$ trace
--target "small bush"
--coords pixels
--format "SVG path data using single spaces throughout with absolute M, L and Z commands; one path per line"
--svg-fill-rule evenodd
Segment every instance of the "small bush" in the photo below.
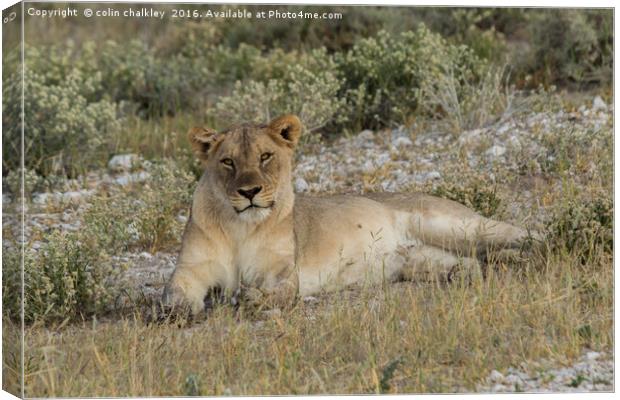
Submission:
M 149 171 L 151 175 L 145 185 L 136 185 L 128 191 L 122 191 L 94 199 L 91 207 L 84 216 L 85 226 L 97 240 L 97 244 L 111 254 L 132 249 L 137 249 L 155 252 L 176 245 L 181 237 L 184 224 L 176 219 L 180 212 L 188 209 L 194 186 L 194 178 L 192 174 L 180 168 L 172 161 L 164 161 L 151 167 Z
M 84 74 L 77 67 L 68 71 L 61 80 L 58 66 L 47 71 L 26 70 L 24 94 L 25 120 L 25 167 L 44 174 L 51 172 L 74 174 L 78 166 L 92 166 L 100 157 L 96 156 L 101 152 L 105 152 L 106 135 L 120 126 L 115 104 L 96 95 L 102 88 L 101 74 Z M 15 169 L 20 165 L 21 147 L 21 77 L 15 76 L 4 83 L 3 95 L 6 100 L 3 112 L 5 130 L 4 151 L 4 166 L 9 169 Z M 44 56 L 34 50 L 27 59 Z
M 13 196 L 14 200 L 22 197 L 22 179 L 21 168 L 20 168 L 9 171 L 3 182 L 4 185 Z M 34 190 L 42 184 L 42 180 L 40 176 L 37 175 L 35 171 L 27 169 L 24 172 L 23 186 L 25 199 L 29 199 Z
M 455 201 L 473 209 L 485 217 L 490 217 L 497 216 L 502 210 L 502 201 L 497 192 L 497 186 L 489 182 L 482 178 L 474 177 L 470 179 L 462 179 L 455 183 L 443 182 L 435 187 L 429 192 L 433 195 Z
M 341 82 L 332 71 L 335 67 L 332 60 L 326 54 L 324 50 L 316 50 L 302 62 L 288 65 L 284 68 L 281 79 L 270 79 L 264 82 L 254 80 L 247 82 L 237 81 L 231 95 L 220 99 L 216 107 L 216 117 L 226 125 L 244 121 L 265 122 L 276 116 L 287 113 L 293 113 L 298 115 L 302 121 L 307 131 L 312 132 L 322 128 L 329 123 L 342 121 L 341 112 L 345 103 L 342 99 L 338 99 L 337 94 L 341 86 Z
M 409 116 L 419 110 L 423 82 L 443 73 L 448 66 L 458 74 L 459 80 L 475 79 L 477 71 L 482 63 L 468 47 L 450 45 L 440 36 L 431 32 L 423 25 L 414 32 L 405 32 L 398 35 L 392 35 L 384 31 L 379 32 L 376 37 L 359 40 L 349 53 L 337 55 L 340 73 L 346 83 L 343 91 L 348 101 L 350 113 L 349 119 L 355 128 L 373 128 L 406 122 Z
M 154 166 L 151 170 L 151 177 L 139 196 L 134 212 L 136 217 L 133 224 L 137 232 L 137 246 L 152 252 L 178 244 L 185 224 L 179 221 L 177 217 L 181 211 L 187 211 L 191 203 L 191 199 L 195 185 L 194 178 L 192 174 L 180 168 L 172 162 L 166 161 Z
M 575 82 L 579 83 L 596 82 L 609 83 L 612 77 L 613 49 L 613 15 L 605 10 L 578 10 L 554 9 L 528 13 L 528 28 L 532 36 L 530 41 L 533 45 L 530 56 L 524 60 L 528 65 L 529 72 L 535 74 L 538 82 L 547 83 L 560 83 Z
M 431 115 L 439 116 L 448 124 L 451 131 L 458 133 L 463 131 L 482 127 L 497 120 L 510 109 L 514 96 L 508 84 L 508 80 L 504 68 L 499 68 L 492 66 L 483 68 L 480 79 L 464 76 L 462 71 L 450 64 L 441 67 L 441 73 L 433 74 L 423 82 L 423 108 Z
M 26 251 L 24 261 L 24 287 L 25 299 L 24 318 L 26 322 L 59 320 L 90 316 L 107 310 L 120 289 L 113 281 L 119 271 L 112 269 L 101 249 L 91 245 L 92 240 L 87 233 L 69 233 L 56 230 L 47 236 L 47 242 L 35 253 Z M 3 264 L 3 304 L 5 308 L 5 314 L 14 319 L 19 318 L 21 311 L 21 259 L 18 247 L 5 252 Z
M 569 252 L 577 254 L 582 262 L 586 262 L 599 252 L 603 252 L 611 256 L 613 252 L 613 200 L 607 192 L 582 198 L 575 198 L 565 202 L 556 208 L 547 227 L 549 237 L 554 240 L 549 241 L 560 249 L 564 249 Z

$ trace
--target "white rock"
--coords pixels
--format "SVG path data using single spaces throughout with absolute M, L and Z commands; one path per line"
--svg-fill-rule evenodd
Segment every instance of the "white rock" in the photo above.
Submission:
M 114 181 L 117 184 L 121 186 L 125 186 L 132 183 L 136 183 L 145 181 L 150 175 L 144 171 L 139 171 L 141 172 L 130 174 L 124 174 L 115 178 Z
M 183 224 L 187 223 L 188 218 L 184 215 L 179 214 L 176 219 L 179 223 Z
M 278 317 L 282 314 L 280 309 L 276 308 L 272 309 L 263 311 L 263 313 L 265 316 L 274 317 Z
M 517 149 L 521 148 L 521 143 L 519 139 L 515 134 L 508 139 L 508 143 L 514 148 Z
M 116 155 L 112 157 L 108 163 L 108 169 L 113 172 L 122 172 L 129 171 L 135 165 L 140 161 L 140 157 L 136 154 L 124 154 L 120 155 Z
M 318 299 L 316 297 L 312 296 L 306 296 L 302 299 L 306 302 L 313 303 L 318 302 Z
M 375 167 L 372 161 L 368 160 L 363 164 L 362 169 L 363 171 L 367 173 L 373 172 L 375 169 Z
M 58 198 L 62 196 L 62 194 L 58 192 L 54 193 L 33 193 L 32 198 L 33 203 L 36 204 L 43 205 L 48 203 L 49 202 L 56 202 Z
M 378 165 L 382 165 L 390 161 L 391 159 L 391 158 L 390 154 L 386 153 L 380 153 L 376 159 L 377 166 Z
M 492 387 L 491 391 L 494 392 L 499 392 L 506 391 L 507 387 L 501 384 L 496 384 Z
M 523 384 L 522 380 L 519 376 L 510 374 L 512 375 L 507 375 L 504 381 L 505 382 L 512 385 L 518 384 L 521 385 Z
M 141 252 L 139 255 L 139 257 L 147 259 L 152 259 L 153 257 L 150 253 L 146 252 Z
M 369 130 L 362 130 L 357 136 L 357 138 L 366 141 L 371 141 L 374 139 L 374 135 L 373 131 Z
M 400 136 L 393 140 L 393 145 L 398 148 L 402 147 L 411 146 L 413 145 L 413 143 L 410 139 L 406 137 Z
M 473 142 L 479 139 L 480 135 L 482 132 L 481 128 L 468 131 L 462 132 L 458 139 L 460 143 L 466 143 Z M 418 144 L 417 141 L 416 139 L 416 144 Z
M 493 382 L 502 382 L 504 379 L 504 375 L 498 371 L 496 370 L 492 370 L 489 376 L 489 379 Z
M 441 174 L 437 171 L 431 171 L 425 174 L 425 180 L 434 180 L 441 179 Z
M 600 96 L 596 96 L 593 101 L 593 107 L 592 105 L 593 110 L 597 111 L 600 110 L 607 110 L 607 105 Z
M 309 187 L 309 186 L 305 179 L 304 179 L 300 177 L 295 180 L 295 191 L 299 193 L 302 193 L 308 191 Z
M 80 203 L 90 196 L 94 193 L 94 190 L 83 190 L 81 191 L 74 191 L 66 192 L 62 194 L 62 201 L 64 202 L 76 204 Z
M 601 355 L 599 352 L 591 351 L 586 353 L 586 359 L 590 361 L 592 361 L 597 360 L 600 356 Z
M 506 148 L 502 146 L 496 145 L 493 146 L 487 150 L 485 154 L 490 157 L 499 157 L 505 154 L 506 152 Z

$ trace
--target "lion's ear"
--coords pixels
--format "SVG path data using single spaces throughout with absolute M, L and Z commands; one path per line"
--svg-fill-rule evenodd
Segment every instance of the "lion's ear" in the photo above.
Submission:
M 188 138 L 192 146 L 192 148 L 197 157 L 203 161 L 207 159 L 207 156 L 210 150 L 212 150 L 216 142 L 218 142 L 220 135 L 214 130 L 210 128 L 194 127 L 189 130 L 188 134 Z
M 279 117 L 271 121 L 268 126 L 269 128 L 270 134 L 278 143 L 282 143 L 293 149 L 298 142 L 301 135 L 302 127 L 301 122 L 297 116 L 290 114 Z

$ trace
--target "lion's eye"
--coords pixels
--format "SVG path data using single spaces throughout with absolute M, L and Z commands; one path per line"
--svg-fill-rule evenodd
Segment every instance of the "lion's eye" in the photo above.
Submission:
M 221 160 L 221 164 L 222 163 L 227 166 L 231 167 L 233 166 L 233 162 L 232 159 L 228 158 L 225 158 Z
M 272 157 L 272 153 L 263 153 L 261 156 L 261 161 L 265 161 L 270 159 Z

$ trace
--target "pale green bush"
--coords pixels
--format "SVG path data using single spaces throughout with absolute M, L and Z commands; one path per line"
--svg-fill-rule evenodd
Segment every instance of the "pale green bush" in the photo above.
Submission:
M 572 198 L 555 207 L 552 217 L 547 225 L 548 236 L 556 248 L 563 249 L 578 256 L 582 263 L 586 263 L 599 252 L 604 252 L 611 257 L 613 253 L 613 234 L 614 204 L 609 192 L 604 191 L 593 195 L 589 194 L 578 197 Z
M 26 322 L 74 319 L 99 313 L 109 309 L 121 288 L 115 284 L 115 278 L 119 271 L 113 269 L 101 249 L 90 245 L 92 240 L 86 232 L 69 233 L 55 230 L 46 236 L 46 241 L 36 253 L 26 251 L 24 261 L 24 318 Z M 19 318 L 21 311 L 21 260 L 19 248 L 15 247 L 9 249 L 5 247 L 3 262 L 3 306 L 7 315 L 13 318 Z
M 481 67 L 481 78 L 475 78 L 463 76 L 463 71 L 449 63 L 442 66 L 440 73 L 429 74 L 428 78 L 423 81 L 422 88 L 423 108 L 429 115 L 442 118 L 448 125 L 450 130 L 456 133 L 484 126 L 499 119 L 510 110 L 514 97 L 514 91 L 508 83 L 508 77 L 505 69 L 492 66 Z
M 309 56 L 302 58 L 299 63 L 286 65 L 282 71 L 282 79 L 270 79 L 265 82 L 254 80 L 237 82 L 231 95 L 220 99 L 215 110 L 217 118 L 225 125 L 246 121 L 263 122 L 282 114 L 291 113 L 298 115 L 307 131 L 312 132 L 322 128 L 329 123 L 342 121 L 342 112 L 345 102 L 337 96 L 341 86 L 341 82 L 334 73 L 335 65 L 323 50 L 316 50 Z
M 101 89 L 101 74 L 84 74 L 77 68 L 71 69 L 61 81 L 57 83 L 57 69 L 51 68 L 49 73 L 26 70 L 24 94 L 25 120 L 25 166 L 46 174 L 50 172 L 75 173 L 76 166 L 94 166 L 98 153 L 105 152 L 106 135 L 120 127 L 115 104 L 105 99 L 92 100 Z M 21 78 L 15 75 L 3 88 L 3 95 L 6 99 L 4 110 L 4 147 L 4 166 L 10 169 L 16 168 L 20 165 L 21 149 Z
M 532 50 L 522 59 L 514 60 L 520 64 L 527 63 L 521 67 L 538 76 L 536 80 L 546 83 L 565 83 L 569 81 L 581 83 L 594 82 L 608 83 L 612 80 L 613 52 L 613 15 L 607 10 L 550 9 L 527 13 L 527 25 L 531 35 Z
M 84 217 L 86 227 L 97 240 L 98 245 L 111 253 L 133 249 L 146 250 L 152 252 L 171 248 L 178 244 L 184 225 L 177 217 L 181 211 L 188 210 L 194 186 L 194 176 L 174 162 L 167 160 L 156 164 L 148 169 L 150 175 L 145 184 L 136 184 L 127 190 L 122 190 L 94 199 L 91 207 Z
M 19 199 L 22 195 L 22 179 L 21 168 L 10 170 L 7 175 L 3 180 L 4 185 L 13 196 L 14 199 Z M 37 175 L 35 171 L 26 169 L 23 176 L 23 185 L 24 195 L 26 199 L 29 199 L 34 190 L 44 182 L 41 177 Z
M 406 122 L 407 118 L 419 110 L 424 81 L 443 74 L 447 66 L 454 70 L 460 80 L 477 79 L 476 73 L 483 63 L 468 47 L 451 45 L 440 36 L 431 32 L 422 25 L 415 31 L 392 35 L 384 31 L 373 37 L 359 40 L 350 52 L 337 55 L 340 73 L 346 82 L 344 93 L 348 101 L 351 123 L 355 128 L 377 127 Z

